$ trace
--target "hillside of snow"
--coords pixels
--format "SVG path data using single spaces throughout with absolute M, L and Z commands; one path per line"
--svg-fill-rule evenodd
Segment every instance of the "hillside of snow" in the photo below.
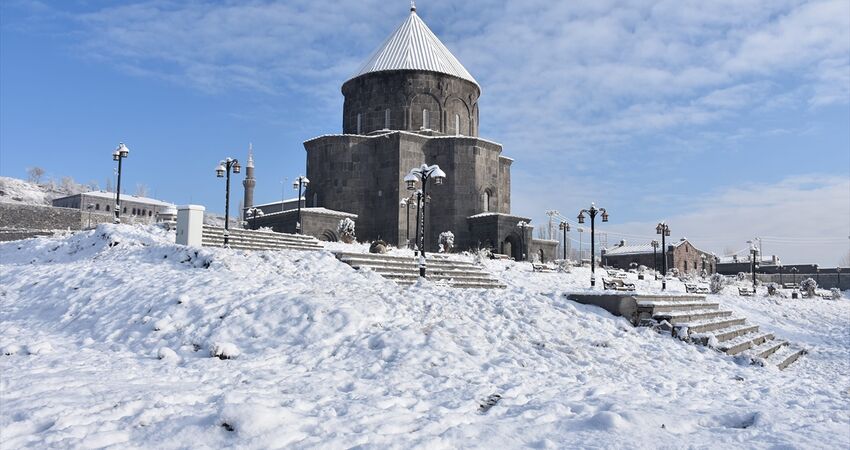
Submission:
M 850 438 L 850 300 L 797 300 L 729 295 L 710 296 L 768 330 L 808 348 L 810 352 L 784 371 L 751 365 L 631 324 L 602 310 L 568 301 L 563 294 L 587 289 L 588 269 L 548 274 L 531 273 L 530 264 L 488 260 L 485 265 L 509 286 L 504 290 L 450 289 L 424 281 L 405 289 L 372 273 L 358 273 L 326 251 L 251 252 L 214 248 L 189 248 L 174 244 L 174 235 L 154 227 L 102 225 L 68 237 L 40 238 L 0 244 L 0 442 L 3 448 L 225 448 L 461 448 L 642 448 L 661 447 L 848 448 Z

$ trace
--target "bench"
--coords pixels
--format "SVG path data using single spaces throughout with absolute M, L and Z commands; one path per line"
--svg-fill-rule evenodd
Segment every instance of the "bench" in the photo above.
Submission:
M 740 296 L 753 296 L 755 293 L 752 288 L 746 287 L 739 287 L 738 290 Z
M 710 292 L 707 286 L 690 283 L 685 283 L 685 288 L 687 293 L 691 293 L 706 294 Z
M 511 256 L 503 254 L 495 253 L 491 253 L 490 258 L 496 260 L 509 260 L 513 259 Z
M 616 278 L 614 279 L 603 279 L 603 283 L 604 289 L 608 290 L 627 291 L 631 291 L 635 290 L 635 284 L 624 282 L 622 279 Z
M 555 272 L 556 268 L 548 264 L 532 263 L 533 272 L 539 272 L 544 273 Z
M 782 285 L 784 289 L 788 289 L 795 290 L 799 289 L 799 284 L 795 283 L 783 283 Z

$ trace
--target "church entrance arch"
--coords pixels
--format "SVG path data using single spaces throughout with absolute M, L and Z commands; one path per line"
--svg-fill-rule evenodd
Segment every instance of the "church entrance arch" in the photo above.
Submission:
M 515 261 L 522 261 L 521 252 L 521 246 L 520 237 L 514 233 L 509 234 L 502 243 L 502 254 L 508 255 L 512 257 Z

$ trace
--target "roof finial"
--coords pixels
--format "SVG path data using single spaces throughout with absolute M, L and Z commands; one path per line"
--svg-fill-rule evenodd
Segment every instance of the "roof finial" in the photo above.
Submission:
M 411 12 L 415 12 L 416 10 L 415 0 L 411 0 L 410 5 L 410 10 Z

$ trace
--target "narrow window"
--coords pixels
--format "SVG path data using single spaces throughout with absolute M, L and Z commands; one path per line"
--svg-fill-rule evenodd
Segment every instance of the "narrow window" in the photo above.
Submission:
M 105 209 L 108 213 L 110 210 L 110 205 L 107 204 L 105 207 Z
M 312 205 L 313 207 L 317 207 L 318 205 L 318 194 L 315 192 L 314 191 L 312 198 Z
M 390 109 L 386 109 L 385 111 L 384 124 L 384 128 L 386 129 L 390 129 L 390 122 L 391 114 Z
M 96 210 L 100 210 L 100 205 L 98 202 L 96 205 L 95 203 L 95 208 Z
M 459 114 L 455 114 L 455 129 L 456 135 L 460 135 L 460 119 Z
M 490 212 L 490 194 L 489 190 L 485 190 L 483 198 L 483 203 L 482 208 L 483 206 L 483 212 Z
M 152 215 L 152 211 L 149 210 L 148 212 L 148 216 L 151 217 Z
M 430 127 L 430 123 L 429 119 L 430 119 L 429 115 L 429 111 L 427 109 L 423 109 L 422 117 L 422 121 L 423 125 L 422 124 L 423 129 L 429 129 Z
M 362 118 L 360 113 L 357 114 L 356 122 L 356 130 L 357 134 L 361 134 L 361 132 Z

